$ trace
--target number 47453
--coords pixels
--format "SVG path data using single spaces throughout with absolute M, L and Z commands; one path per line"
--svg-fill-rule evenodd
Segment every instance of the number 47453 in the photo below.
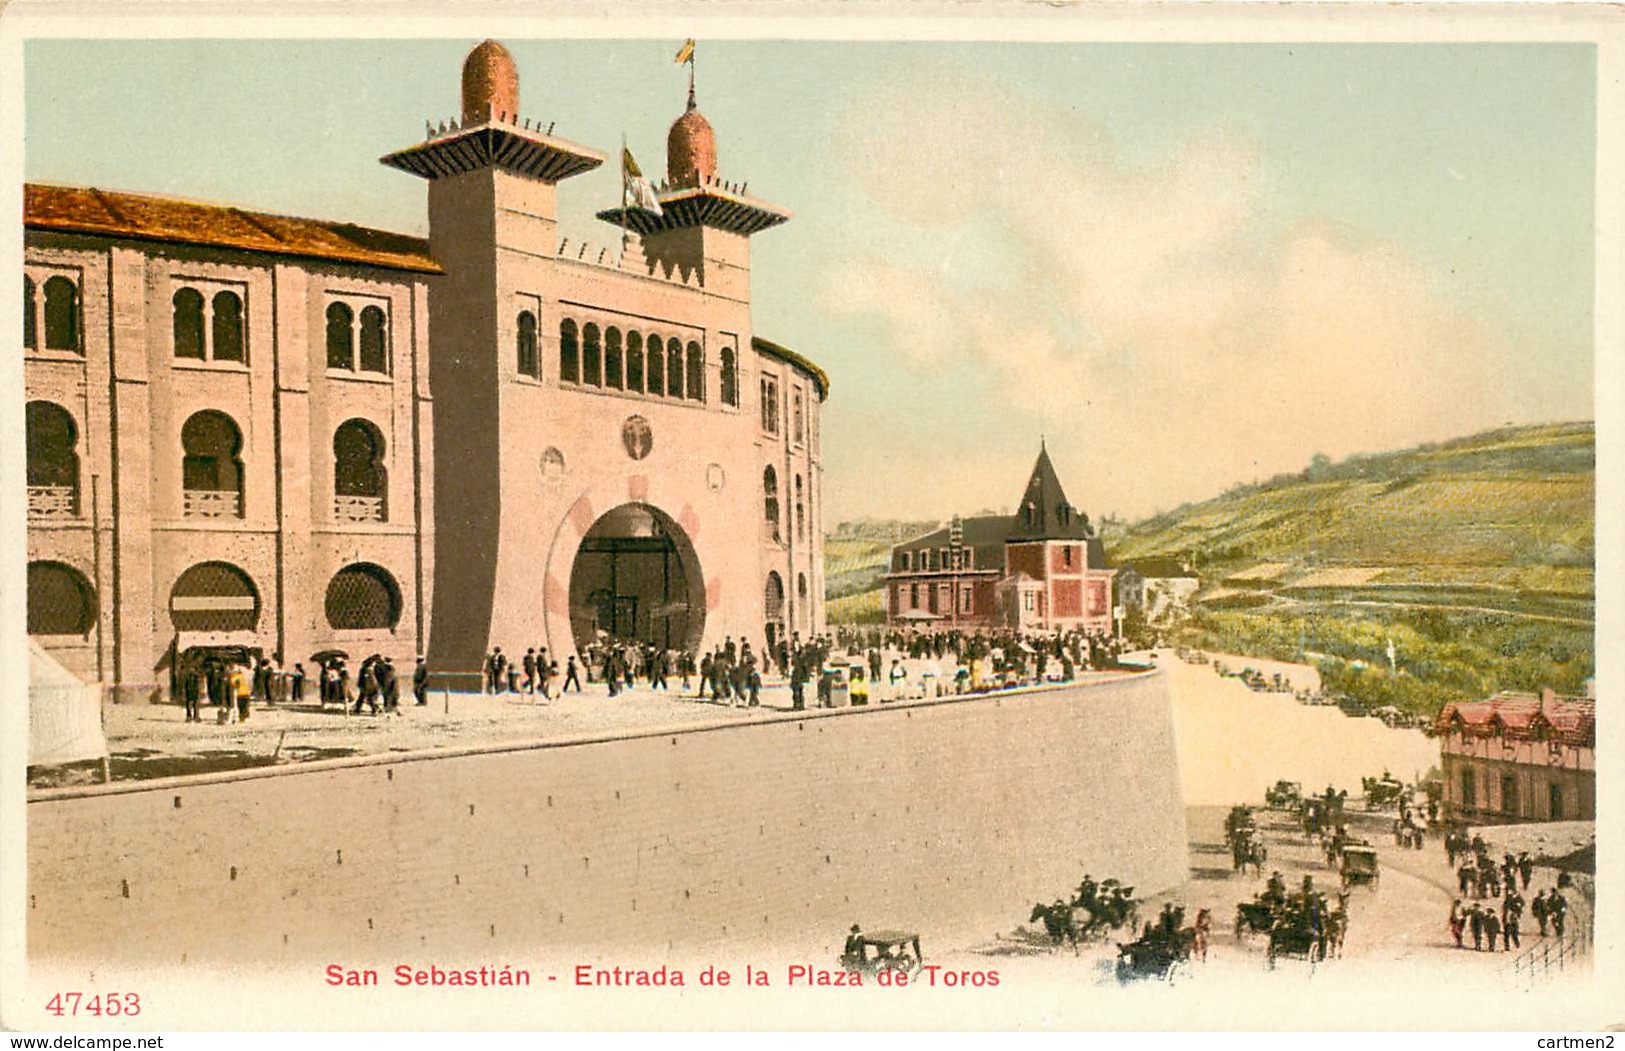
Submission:
M 58 1017 L 83 1015 L 98 1016 L 131 1016 L 140 1014 L 141 1009 L 139 993 L 108 993 L 87 995 L 78 991 L 71 991 L 54 994 L 45 1006 L 46 1011 Z

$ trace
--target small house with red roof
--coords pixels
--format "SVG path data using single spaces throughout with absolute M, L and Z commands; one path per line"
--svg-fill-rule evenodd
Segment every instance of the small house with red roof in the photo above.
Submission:
M 1596 819 L 1594 699 L 1560 696 L 1548 688 L 1539 694 L 1503 692 L 1481 701 L 1445 704 L 1434 724 L 1440 739 L 1445 808 L 1450 816 L 1473 822 L 1504 823 Z

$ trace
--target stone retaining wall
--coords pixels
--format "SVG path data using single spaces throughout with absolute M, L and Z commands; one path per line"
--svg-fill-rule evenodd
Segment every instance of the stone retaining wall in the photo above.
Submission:
M 106 963 L 229 961 L 242 965 L 409 959 L 510 960 L 557 951 L 671 956 L 766 946 L 823 962 L 851 922 L 915 927 L 935 948 L 968 945 L 1025 920 L 1033 902 L 1053 900 L 1084 874 L 1124 877 L 1146 893 L 1176 885 L 1184 877 L 1186 841 L 1169 695 L 1163 674 L 1149 673 L 1097 684 L 907 706 L 820 713 L 715 728 L 467 755 L 343 765 L 29 803 L 29 938 L 35 960 L 98 957 Z

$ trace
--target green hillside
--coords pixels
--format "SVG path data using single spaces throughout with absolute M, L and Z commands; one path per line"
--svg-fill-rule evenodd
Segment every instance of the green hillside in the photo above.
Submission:
M 1591 423 L 1510 428 L 1399 452 L 1353 457 L 1337 464 L 1318 456 L 1311 467 L 1137 523 L 1106 541 L 1114 563 L 1155 555 L 1181 558 L 1203 579 L 1189 630 L 1189 642 L 1260 656 L 1320 659 L 1328 683 L 1371 700 L 1429 713 L 1444 701 L 1510 688 L 1580 692 L 1593 668 L 1595 448 Z M 1390 673 L 1386 650 L 1393 640 L 1397 670 Z
M 1235 592 L 1264 592 L 1283 597 L 1459 604 L 1587 620 L 1592 616 L 1594 545 L 1595 456 L 1593 426 L 1586 422 L 1503 430 L 1402 452 L 1356 457 L 1334 464 L 1321 458 L 1303 472 L 1233 489 L 1222 496 L 1140 522 L 1107 541 L 1115 562 L 1161 554 L 1182 557 L 1203 576 L 1206 602 L 1221 604 Z
M 877 623 L 883 619 L 881 600 L 881 576 L 886 570 L 890 549 L 895 544 L 921 535 L 939 527 L 939 521 L 923 521 L 860 519 L 839 524 L 833 533 L 826 534 L 824 556 L 827 619 L 832 623 Z
M 1595 446 L 1589 422 L 1509 428 L 1397 452 L 1354 456 L 1338 463 L 1318 456 L 1305 470 L 1234 488 L 1221 496 L 1105 532 L 1113 564 L 1154 556 L 1170 556 L 1191 565 L 1202 581 L 1184 637 L 1195 645 L 1260 656 L 1319 661 L 1328 684 L 1371 701 L 1429 713 L 1445 700 L 1480 696 L 1497 689 L 1551 687 L 1578 694 L 1593 669 Z M 832 623 L 880 620 L 879 582 L 891 544 L 934 528 L 936 522 L 845 522 L 826 538 L 826 574 Z M 1388 641 L 1396 650 L 1395 670 L 1388 670 Z

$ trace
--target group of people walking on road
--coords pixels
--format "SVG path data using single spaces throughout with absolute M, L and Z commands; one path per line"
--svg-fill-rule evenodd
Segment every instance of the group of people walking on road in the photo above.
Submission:
M 1562 891 L 1566 878 L 1560 875 L 1557 886 L 1539 891 L 1531 903 L 1525 897 L 1533 877 L 1534 862 L 1527 852 L 1505 853 L 1502 861 L 1496 864 L 1480 834 L 1468 838 L 1465 832 L 1451 832 L 1444 843 L 1452 866 L 1458 857 L 1467 858 L 1457 870 L 1459 895 L 1453 900 L 1448 924 L 1456 947 L 1465 948 L 1469 936 L 1475 951 L 1511 951 L 1521 947 L 1522 919 L 1526 907 L 1537 922 L 1541 938 L 1550 932 L 1561 939 L 1566 931 L 1568 903 Z

